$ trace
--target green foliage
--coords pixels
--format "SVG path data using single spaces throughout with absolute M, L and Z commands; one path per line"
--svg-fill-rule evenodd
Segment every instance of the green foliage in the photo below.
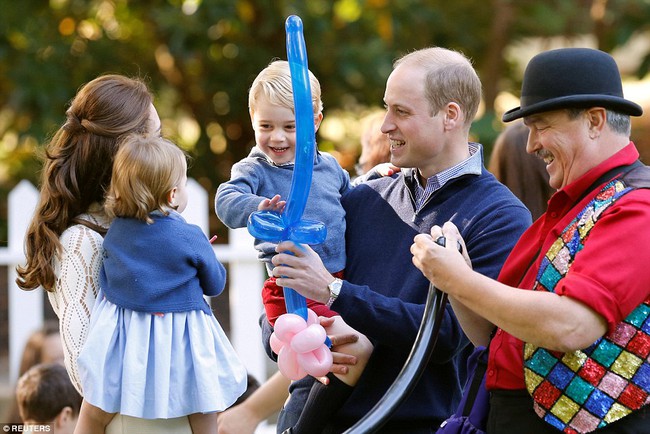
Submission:
M 326 120 L 329 114 L 381 105 L 385 83 L 395 58 L 411 50 L 436 45 L 458 49 L 472 58 L 487 88 L 516 91 L 519 71 L 506 62 L 502 46 L 495 46 L 495 34 L 503 33 L 509 43 L 536 36 L 550 37 L 596 34 L 603 49 L 613 50 L 647 27 L 650 2 L 638 0 L 557 0 L 542 2 L 535 0 L 446 1 L 436 0 L 311 0 L 307 1 L 263 0 L 0 0 L 0 196 L 6 197 L 6 191 L 23 177 L 37 183 L 39 160 L 34 156 L 63 120 L 66 106 L 80 85 L 105 72 L 145 76 L 156 96 L 156 105 L 163 119 L 163 132 L 190 152 L 195 157 L 189 173 L 213 193 L 219 183 L 228 178 L 230 166 L 249 152 L 253 139 L 247 107 L 247 91 L 255 75 L 274 58 L 286 58 L 284 22 L 289 14 L 298 14 L 303 20 L 310 67 L 322 83 Z M 472 134 L 489 146 L 499 129 L 491 102 L 487 100 L 486 117 L 475 125 Z M 506 28 L 493 28 L 497 11 L 514 14 Z M 495 58 L 500 68 L 497 77 L 482 69 Z M 602 19 L 594 18 L 594 5 L 605 5 Z M 646 54 L 638 68 L 645 75 L 650 61 Z M 337 144 L 323 137 L 319 142 L 336 151 Z

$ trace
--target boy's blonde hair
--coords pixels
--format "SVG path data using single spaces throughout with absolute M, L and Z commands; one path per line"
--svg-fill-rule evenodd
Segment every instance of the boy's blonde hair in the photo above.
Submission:
M 172 142 L 161 137 L 138 135 L 133 135 L 127 137 L 121 144 L 114 161 L 112 179 L 105 205 L 106 212 L 111 216 L 138 218 L 150 224 L 154 221 L 148 216 L 152 211 L 159 210 L 166 215 L 170 206 L 169 195 L 173 188 L 181 183 L 187 170 L 186 154 Z
M 269 103 L 290 109 L 294 111 L 293 93 L 292 89 L 290 67 L 288 61 L 277 60 L 272 62 L 258 74 L 251 86 L 249 93 L 249 112 L 252 117 L 261 98 L 267 99 Z M 318 80 L 311 71 L 308 71 L 310 83 L 312 105 L 314 116 L 318 116 L 322 112 L 323 106 L 321 99 L 321 88 Z

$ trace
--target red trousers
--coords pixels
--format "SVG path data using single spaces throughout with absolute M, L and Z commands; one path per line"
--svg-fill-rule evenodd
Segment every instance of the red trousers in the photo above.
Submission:
M 267 318 L 272 327 L 277 319 L 280 315 L 287 313 L 283 291 L 283 287 L 276 285 L 276 277 L 269 277 L 264 283 L 262 291 L 262 298 Z M 331 317 L 339 315 L 327 307 L 322 303 L 307 299 L 307 307 L 315 312 L 319 316 Z M 343 278 L 343 270 L 332 274 L 336 277 Z

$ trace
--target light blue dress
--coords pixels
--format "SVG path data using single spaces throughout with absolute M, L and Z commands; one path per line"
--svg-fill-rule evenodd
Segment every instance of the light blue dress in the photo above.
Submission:
M 169 313 L 159 316 L 118 307 L 106 299 L 100 291 L 92 314 L 88 338 L 78 360 L 85 400 L 107 412 L 148 419 L 171 418 L 197 413 L 222 411 L 231 405 L 245 391 L 247 383 L 246 370 L 215 317 L 200 310 Z

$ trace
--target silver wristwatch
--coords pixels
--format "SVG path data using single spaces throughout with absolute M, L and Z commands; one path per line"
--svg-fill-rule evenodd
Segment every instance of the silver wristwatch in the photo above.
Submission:
M 340 291 L 342 287 L 342 280 L 338 278 L 334 278 L 336 279 L 328 285 L 328 287 L 330 294 L 329 298 L 326 304 L 326 307 L 330 308 L 339 295 Z

